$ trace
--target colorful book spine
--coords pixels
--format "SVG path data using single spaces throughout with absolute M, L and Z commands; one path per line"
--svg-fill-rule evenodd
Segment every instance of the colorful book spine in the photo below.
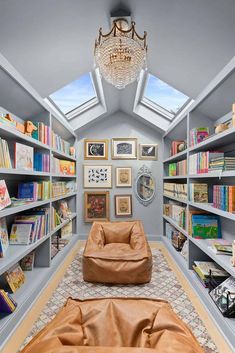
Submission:
M 235 213 L 235 186 L 225 185 L 214 185 L 213 188 L 213 207 L 220 209 L 227 212 L 234 213 Z
M 186 159 L 175 163 L 171 163 L 169 164 L 168 169 L 169 176 L 173 176 L 186 175 L 187 173 L 187 161 Z

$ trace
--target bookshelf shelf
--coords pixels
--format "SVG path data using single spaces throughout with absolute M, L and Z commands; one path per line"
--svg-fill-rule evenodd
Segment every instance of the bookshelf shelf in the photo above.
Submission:
M 45 241 L 52 235 L 48 234 L 40 239 L 34 243 L 29 245 L 9 245 L 5 257 L 0 259 L 0 275 L 2 274 L 21 259 L 32 251 Z
M 187 153 L 187 149 L 179 153 L 172 156 L 171 156 L 163 161 L 163 163 L 166 163 L 175 162 L 183 159 L 186 158 Z
M 217 208 L 213 207 L 212 204 L 197 203 L 189 201 L 189 205 L 194 207 L 197 208 L 201 209 L 208 212 L 213 213 L 222 217 L 235 221 L 235 214 L 227 212 Z
M 22 286 L 12 297 L 17 301 L 18 305 L 16 309 L 12 314 L 0 319 L 0 350 L 4 345 L 9 338 L 13 330 L 15 330 L 24 318 L 25 314 L 30 306 L 35 302 L 43 291 L 45 287 L 56 271 L 62 266 L 64 261 L 69 253 L 75 248 L 78 241 L 78 235 L 73 235 L 69 243 L 55 256 L 51 262 L 51 266 L 46 268 L 42 267 L 35 267 L 33 271 L 29 271 L 26 273 L 26 282 Z
M 67 178 L 72 179 L 73 178 L 77 178 L 77 176 L 75 175 L 71 175 L 57 174 L 52 174 L 50 175 L 54 178 Z
M 25 143 L 33 147 L 44 148 L 42 149 L 50 150 L 50 146 L 47 145 L 39 141 L 24 134 L 17 130 L 12 127 L 0 122 L 0 136 L 5 139 L 9 140 L 20 141 L 21 143 Z
M 21 212 L 34 208 L 40 207 L 50 203 L 50 200 L 42 200 L 44 201 L 29 202 L 23 205 L 11 207 L 6 208 L 0 211 L 0 218 L 3 217 L 4 217 Z
M 173 179 L 171 180 L 178 179 L 187 179 L 187 176 L 185 175 L 179 175 L 177 176 L 166 176 L 162 178 L 165 180 L 170 180 Z
M 169 199 L 180 202 L 181 203 L 187 204 L 188 202 L 188 201 L 180 199 L 176 197 L 171 196 L 164 194 L 163 195 L 163 196 Z
M 76 158 L 66 154 L 66 153 L 61 152 L 54 149 L 52 149 L 53 156 L 56 157 L 62 157 L 69 160 L 74 161 L 76 162 L 77 160 Z
M 30 171 L 26 170 L 17 170 L 13 168 L 11 169 L 4 168 L 0 168 L 0 174 L 8 174 L 21 175 L 38 176 L 46 177 L 50 177 L 51 174 L 47 172 Z
M 188 234 L 186 230 L 181 227 L 171 218 L 165 215 L 163 215 L 163 218 L 172 225 L 179 231 L 187 237 L 188 237 Z
M 76 213 L 72 213 L 69 219 L 68 219 L 64 221 L 54 229 L 51 231 L 51 235 L 53 235 L 54 234 L 66 225 L 72 220 L 77 217 L 77 214 Z
M 65 195 L 62 195 L 54 198 L 53 197 L 51 201 L 53 202 L 68 198 L 73 197 L 71 196 L 76 196 L 77 194 L 77 192 L 73 192 Z
M 171 125 L 163 137 L 163 153 L 164 159 L 163 168 L 163 172 L 167 173 L 167 163 L 174 160 L 174 156 L 167 157 L 170 153 L 173 141 L 183 140 L 187 140 L 187 146 L 190 146 L 190 133 L 191 129 L 203 127 L 208 127 L 212 134 L 215 126 L 232 118 L 232 104 L 235 103 L 234 93 L 235 83 L 235 56 L 198 96 L 195 101 L 184 114 L 184 117 Z M 197 239 L 193 238 L 185 232 L 171 219 L 163 214 L 163 223 L 169 222 L 173 227 L 188 237 L 189 247 L 187 261 L 183 261 L 181 255 L 177 253 L 166 236 L 162 237 L 164 243 L 171 254 L 189 281 L 191 285 L 196 291 L 200 299 L 216 324 L 233 350 L 234 350 L 235 334 L 235 319 L 224 318 L 204 287 L 191 269 L 193 262 L 197 260 L 202 261 L 213 260 L 233 276 L 235 276 L 235 268 L 230 263 L 230 256 L 224 255 L 216 255 L 210 246 L 210 242 L 204 239 Z M 203 151 L 217 151 L 225 152 L 228 156 L 235 156 L 235 127 L 232 127 L 221 133 L 212 135 L 197 145 L 187 148 L 185 155 L 186 161 L 190 169 L 189 160 L 191 155 Z M 186 176 L 164 177 L 162 181 L 181 179 L 180 183 L 187 183 L 188 189 L 189 190 L 190 183 L 207 183 L 209 196 L 211 198 L 214 184 L 225 185 L 235 185 L 235 170 L 220 172 L 216 171 L 202 174 L 187 174 Z M 221 230 L 223 238 L 231 243 L 235 240 L 234 229 L 235 214 L 224 211 L 214 207 L 209 203 L 197 203 L 190 201 L 186 201 L 186 219 L 191 209 L 195 209 L 204 211 L 220 216 Z M 182 159 L 182 155 L 178 155 L 177 158 Z M 163 194 L 164 198 L 168 196 Z M 175 201 L 181 201 L 171 198 Z

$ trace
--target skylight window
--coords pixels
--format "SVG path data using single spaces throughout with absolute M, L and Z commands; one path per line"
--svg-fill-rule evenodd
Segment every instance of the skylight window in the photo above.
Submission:
M 73 81 L 69 84 L 60 89 L 49 96 L 55 105 L 66 115 L 97 97 L 93 83 L 90 72 Z
M 163 81 L 154 76 L 149 74 L 144 94 L 144 98 L 145 98 L 161 108 L 162 108 L 172 115 L 175 116 L 180 109 L 189 101 L 189 97 L 174 88 Z M 156 110 L 158 110 L 156 106 Z

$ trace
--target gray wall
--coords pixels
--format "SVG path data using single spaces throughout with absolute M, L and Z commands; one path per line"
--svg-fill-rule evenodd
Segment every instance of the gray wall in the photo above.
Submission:
M 78 196 L 78 223 L 79 234 L 82 239 L 86 238 L 89 232 L 91 224 L 84 222 L 83 197 L 84 190 L 83 187 L 83 164 L 113 164 L 113 188 L 109 189 L 110 193 L 110 220 L 115 220 L 114 211 L 114 194 L 128 194 L 132 193 L 133 209 L 133 215 L 132 219 L 139 219 L 143 221 L 145 231 L 151 241 L 157 238 L 156 236 L 162 235 L 162 162 L 161 158 L 162 156 L 161 135 L 156 131 L 138 121 L 134 118 L 129 116 L 121 112 L 119 112 L 104 119 L 97 124 L 80 133 L 78 147 L 79 154 L 78 163 L 78 179 L 80 182 L 78 186 L 79 191 Z M 138 160 L 111 160 L 111 140 L 109 144 L 109 160 L 103 161 L 84 161 L 84 138 L 107 139 L 115 138 L 116 137 L 136 137 L 139 143 L 156 143 L 160 146 L 158 153 L 159 157 L 158 161 Z M 151 170 L 154 176 L 156 185 L 156 196 L 152 203 L 146 207 L 140 204 L 134 194 L 134 188 L 115 188 L 115 172 L 114 168 L 118 166 L 131 166 L 133 174 L 133 187 L 135 177 L 139 169 L 143 164 L 147 165 Z M 127 218 L 118 218 L 119 221 Z

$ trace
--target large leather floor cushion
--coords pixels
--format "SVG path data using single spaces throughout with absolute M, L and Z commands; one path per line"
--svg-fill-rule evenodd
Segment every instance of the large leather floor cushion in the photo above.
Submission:
M 55 317 L 24 349 L 22 353 L 152 353 L 204 353 L 195 338 L 191 332 L 183 322 L 177 316 L 166 301 L 140 298 L 105 298 L 99 299 L 77 300 L 69 298 L 66 304 Z
M 94 222 L 91 229 L 85 248 L 83 256 L 83 277 L 85 281 L 105 283 L 129 283 L 136 284 L 149 282 L 151 278 L 152 268 L 152 258 L 151 251 L 146 238 L 143 227 L 140 221 L 132 221 L 128 222 Z

